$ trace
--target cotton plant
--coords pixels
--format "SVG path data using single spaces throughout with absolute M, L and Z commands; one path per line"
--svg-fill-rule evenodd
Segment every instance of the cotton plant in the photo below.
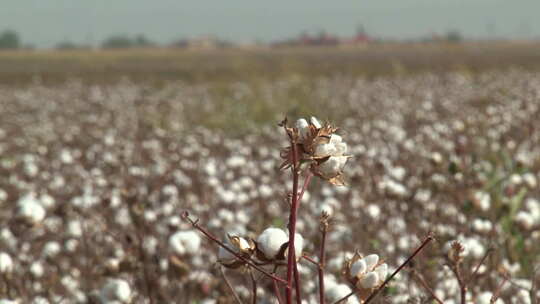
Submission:
M 333 186 L 344 186 L 346 182 L 344 171 L 347 163 L 352 156 L 348 154 L 348 145 L 341 135 L 337 134 L 339 129 L 327 123 L 323 124 L 315 116 L 309 119 L 299 118 L 293 126 L 289 126 L 286 118 L 280 125 L 284 129 L 289 145 L 281 151 L 280 156 L 283 160 L 279 169 L 292 171 L 292 190 L 287 197 L 290 206 L 287 230 L 276 227 L 266 227 L 255 239 L 234 233 L 226 234 L 225 239 L 220 239 L 201 226 L 198 220 L 191 219 L 187 211 L 183 212 L 182 217 L 191 223 L 193 227 L 220 246 L 217 255 L 217 261 L 223 268 L 250 273 L 253 285 L 252 302 L 257 303 L 257 283 L 252 272 L 259 272 L 273 282 L 273 292 L 279 304 L 302 303 L 299 263 L 308 263 L 315 266 L 318 272 L 318 295 L 319 303 L 357 303 L 357 298 L 364 303 L 371 301 L 393 276 L 432 240 L 431 236 L 427 237 L 419 248 L 388 278 L 388 265 L 381 260 L 376 253 L 364 257 L 357 253 L 350 259 L 346 261 L 343 276 L 348 283 L 338 283 L 332 280 L 325 288 L 325 260 L 326 238 L 333 210 L 329 204 L 318 208 L 321 213 L 320 219 L 321 241 L 317 260 L 303 251 L 306 241 L 297 231 L 297 217 L 301 201 L 305 194 L 313 177 L 317 177 Z M 185 245 L 175 240 L 172 236 L 169 245 L 178 253 L 183 253 Z M 226 279 L 225 272 L 221 270 L 234 297 L 239 301 L 239 295 Z M 277 271 L 280 267 L 284 268 L 286 277 L 281 277 Z

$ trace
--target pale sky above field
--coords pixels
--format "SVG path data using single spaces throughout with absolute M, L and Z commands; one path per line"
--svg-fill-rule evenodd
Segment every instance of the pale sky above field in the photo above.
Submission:
M 316 32 L 321 29 L 343 36 L 352 35 L 361 23 L 371 35 L 380 37 L 408 39 L 455 29 L 461 31 L 466 37 L 479 38 L 501 37 L 512 38 L 540 38 L 540 0 L 323 0 L 274 0 L 270 1 L 248 0 L 44 0 L 0 0 L 0 31 L 9 28 L 19 32 L 24 43 L 42 47 L 50 47 L 63 40 L 97 45 L 107 37 L 116 34 L 134 35 L 140 33 L 159 43 L 168 43 L 174 40 L 209 34 L 240 42 L 247 42 L 255 40 L 269 41 L 294 36 L 304 30 Z

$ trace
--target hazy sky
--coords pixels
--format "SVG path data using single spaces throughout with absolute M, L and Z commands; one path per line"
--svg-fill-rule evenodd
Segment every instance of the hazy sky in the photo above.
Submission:
M 459 30 L 469 37 L 483 37 L 490 36 L 524 38 L 540 37 L 540 0 L 301 0 L 112 0 L 0 0 L 0 30 L 8 28 L 18 31 L 25 43 L 30 43 L 40 47 L 50 47 L 63 40 L 98 44 L 107 37 L 114 34 L 144 34 L 156 42 L 167 43 L 176 39 L 211 34 L 236 41 L 273 40 L 295 35 L 304 30 L 315 31 L 322 29 L 341 35 L 352 35 L 359 24 L 364 25 L 368 32 L 378 36 L 396 38 L 411 38 L 436 32 L 443 33 L 450 29 Z

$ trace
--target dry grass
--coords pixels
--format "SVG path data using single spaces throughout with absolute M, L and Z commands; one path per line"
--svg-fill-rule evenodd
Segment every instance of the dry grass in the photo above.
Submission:
M 472 72 L 512 67 L 535 69 L 540 67 L 540 44 L 531 42 L 487 42 L 483 43 L 449 44 L 375 44 L 363 47 L 328 48 L 238 49 L 198 51 L 165 49 L 100 50 L 0 52 L 0 82 L 4 84 L 23 84 L 38 78 L 44 83 L 50 84 L 63 82 L 68 79 L 79 78 L 88 82 L 104 84 L 117 81 L 125 77 L 133 81 L 160 84 L 164 81 L 182 81 L 192 83 L 207 83 L 215 81 L 227 81 L 270 80 L 292 75 L 309 78 L 318 76 L 347 75 L 371 77 L 398 73 L 435 72 L 443 72 L 453 70 L 466 70 Z

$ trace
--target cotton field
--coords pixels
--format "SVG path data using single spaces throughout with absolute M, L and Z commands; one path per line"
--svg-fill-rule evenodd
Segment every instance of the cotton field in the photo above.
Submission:
M 75 80 L 53 85 L 32 84 L 0 87 L 0 303 L 201 303 L 237 303 L 227 284 L 231 284 L 241 302 L 249 304 L 253 297 L 251 273 L 222 265 L 235 257 L 209 240 L 181 216 L 186 211 L 202 227 L 223 241 L 231 242 L 227 235 L 238 237 L 239 250 L 249 250 L 251 241 L 259 241 L 266 255 L 274 258 L 287 238 L 288 194 L 291 190 L 290 171 L 280 169 L 280 150 L 287 145 L 287 138 L 278 124 L 286 115 L 293 123 L 298 118 L 315 116 L 336 125 L 351 157 L 343 167 L 345 186 L 336 186 L 315 176 L 299 205 L 296 239 L 304 303 L 318 303 L 318 268 L 301 255 L 317 259 L 321 241 L 320 218 L 323 211 L 330 216 L 326 243 L 325 294 L 327 303 L 333 303 L 357 288 L 351 278 L 367 289 L 381 283 L 385 277 L 396 270 L 431 232 L 435 239 L 383 289 L 373 303 L 462 303 L 462 295 L 468 303 L 538 303 L 540 293 L 540 73 L 521 70 L 508 70 L 477 73 L 455 72 L 381 77 L 372 79 L 342 75 L 308 79 L 291 76 L 259 83 L 237 81 L 218 88 L 210 84 L 166 83 L 159 87 L 125 81 L 96 86 Z M 277 303 L 272 280 L 254 270 L 257 303 Z M 347 303 L 361 303 L 360 293 L 347 299 Z M 457 274 L 452 263 L 459 260 L 460 270 Z M 275 275 L 285 278 L 283 267 Z

